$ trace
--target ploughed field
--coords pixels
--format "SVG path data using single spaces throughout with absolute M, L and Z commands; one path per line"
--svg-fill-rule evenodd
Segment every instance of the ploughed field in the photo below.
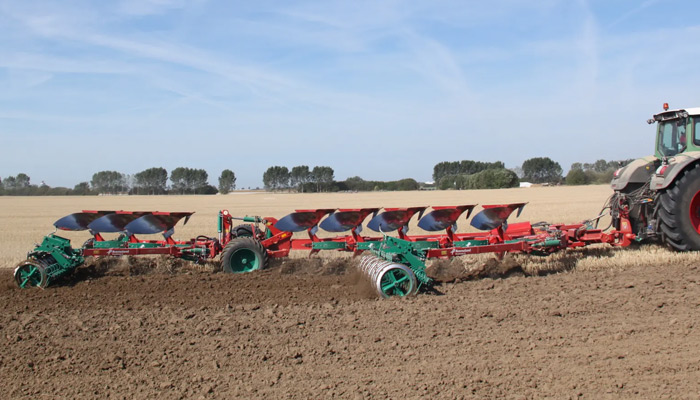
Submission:
M 574 223 L 595 216 L 611 191 L 605 186 L 472 191 L 320 194 L 316 195 L 261 193 L 215 196 L 26 198 L 0 197 L 0 319 L 0 337 L 6 342 L 0 351 L 3 398 L 391 398 L 574 397 L 697 398 L 700 394 L 700 336 L 695 325 L 700 304 L 700 261 L 697 254 L 675 254 L 655 245 L 623 250 L 600 247 L 563 253 L 548 258 L 508 257 L 500 263 L 487 256 L 436 262 L 428 268 L 441 282 L 435 292 L 402 299 L 378 300 L 353 267 L 353 260 L 342 254 L 327 252 L 308 260 L 303 254 L 273 262 L 268 270 L 239 275 L 220 274 L 215 263 L 201 266 L 158 257 L 92 260 L 58 285 L 42 290 L 16 290 L 11 270 L 60 217 L 84 209 L 197 211 L 186 227 L 175 227 L 177 239 L 216 234 L 215 217 L 218 209 L 227 209 L 234 215 L 283 216 L 297 208 L 494 204 L 521 201 L 529 202 L 519 220 Z M 88 238 L 85 233 L 69 233 L 76 247 Z

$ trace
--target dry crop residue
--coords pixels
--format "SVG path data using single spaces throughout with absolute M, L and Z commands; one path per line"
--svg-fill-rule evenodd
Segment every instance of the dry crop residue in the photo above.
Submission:
M 487 279 L 439 285 L 440 294 L 425 294 L 405 299 L 378 300 L 367 296 L 366 288 L 341 260 L 332 265 L 302 260 L 288 260 L 265 271 L 239 275 L 215 273 L 205 267 L 159 267 L 156 260 L 136 267 L 127 261 L 89 267 L 75 280 L 44 290 L 21 290 L 13 288 L 10 271 L 2 271 L 0 291 L 0 335 L 6 341 L 0 356 L 4 398 L 332 398 L 392 398 L 577 397 L 680 398 L 700 396 L 697 315 L 700 304 L 700 270 L 693 264 L 631 266 L 621 271 L 605 270 L 579 271 L 530 277 L 518 274 L 505 279 Z

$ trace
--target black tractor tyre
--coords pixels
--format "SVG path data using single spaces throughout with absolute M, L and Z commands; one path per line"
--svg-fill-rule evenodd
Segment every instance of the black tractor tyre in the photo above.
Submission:
M 232 229 L 232 233 L 237 237 L 258 237 L 260 232 L 258 228 L 253 225 L 249 224 L 241 224 L 236 226 Z
M 683 251 L 700 250 L 700 164 L 696 164 L 678 175 L 673 183 L 664 191 L 660 193 L 659 220 L 659 227 L 665 242 L 674 250 Z
M 230 241 L 223 250 L 221 257 L 223 271 L 229 273 L 242 273 L 260 269 L 265 269 L 268 265 L 268 255 L 265 249 L 258 241 L 251 237 L 237 237 Z

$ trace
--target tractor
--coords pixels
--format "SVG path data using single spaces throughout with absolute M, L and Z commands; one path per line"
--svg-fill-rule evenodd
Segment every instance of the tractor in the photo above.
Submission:
M 620 214 L 627 214 L 632 230 L 640 241 L 662 241 L 675 250 L 680 251 L 700 250 L 700 108 L 691 108 L 670 110 L 667 102 L 663 106 L 664 111 L 656 114 L 646 122 L 656 125 L 656 139 L 655 154 L 638 159 L 615 171 L 611 183 L 614 193 L 609 204 L 614 227 L 620 230 Z

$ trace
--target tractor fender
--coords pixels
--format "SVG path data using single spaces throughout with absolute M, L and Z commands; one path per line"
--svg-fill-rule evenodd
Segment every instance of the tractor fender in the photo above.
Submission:
M 618 191 L 622 190 L 630 183 L 648 183 L 655 170 L 655 163 L 659 160 L 654 156 L 648 156 L 633 161 L 621 169 L 613 178 L 611 182 L 611 186 L 613 190 Z
M 656 174 L 658 173 L 652 174 L 650 188 L 653 190 L 661 190 L 665 189 L 673 183 L 679 175 L 682 172 L 698 162 L 700 162 L 700 151 L 693 151 L 691 152 L 682 153 L 668 159 L 668 167 L 663 172 L 663 174 Z

